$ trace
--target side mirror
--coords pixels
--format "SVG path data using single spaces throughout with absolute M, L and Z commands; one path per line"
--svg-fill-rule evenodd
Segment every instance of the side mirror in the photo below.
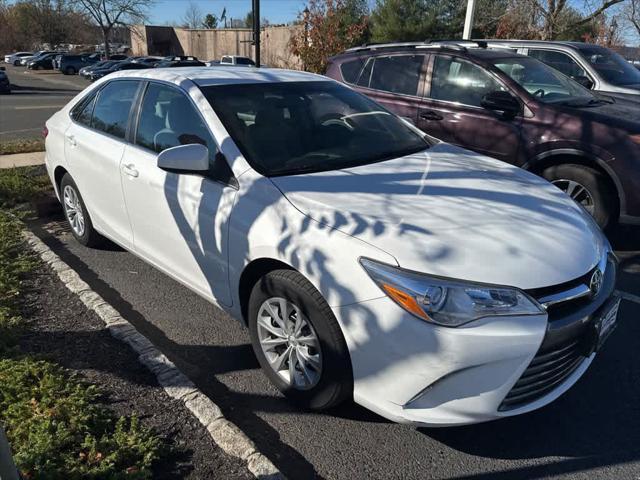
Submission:
M 180 145 L 166 149 L 159 153 L 157 159 L 157 166 L 164 170 L 175 173 L 180 173 L 203 172 L 209 170 L 209 151 L 206 146 L 199 144 L 189 144 L 185 145 Z
M 520 113 L 521 107 L 518 101 L 511 93 L 504 91 L 495 91 L 484 95 L 481 101 L 481 106 L 486 109 L 490 110 L 503 112 L 505 116 L 514 116 Z
M 578 75 L 579 76 L 574 76 L 571 78 L 584 87 L 588 89 L 591 89 L 594 85 L 592 81 L 587 77 L 586 76 Z

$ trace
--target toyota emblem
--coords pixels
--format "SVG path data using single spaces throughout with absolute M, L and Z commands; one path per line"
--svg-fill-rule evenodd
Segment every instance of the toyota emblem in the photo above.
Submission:
M 597 268 L 592 275 L 589 287 L 593 296 L 596 296 L 599 292 L 602 286 L 603 282 L 603 274 L 601 270 Z

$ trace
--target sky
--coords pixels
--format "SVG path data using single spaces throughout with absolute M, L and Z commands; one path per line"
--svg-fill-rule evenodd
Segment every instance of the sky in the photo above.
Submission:
M 269 22 L 277 24 L 290 22 L 296 19 L 298 12 L 304 10 L 305 0 L 260 0 L 261 18 L 267 18 Z M 252 6 L 251 0 L 194 0 L 204 14 L 212 13 L 219 17 L 226 6 L 227 19 L 244 19 Z M 149 23 L 159 25 L 175 22 L 180 23 L 189 4 L 189 0 L 158 0 L 149 14 Z

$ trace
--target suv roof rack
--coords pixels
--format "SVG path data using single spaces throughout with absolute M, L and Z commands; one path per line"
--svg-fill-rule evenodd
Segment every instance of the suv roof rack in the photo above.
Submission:
M 397 42 L 364 44 L 360 46 L 349 48 L 344 52 L 354 52 L 361 51 L 403 47 L 414 48 L 445 48 L 462 51 L 466 51 L 467 47 L 472 48 L 487 48 L 487 41 L 461 40 L 433 40 L 429 39 L 422 42 Z

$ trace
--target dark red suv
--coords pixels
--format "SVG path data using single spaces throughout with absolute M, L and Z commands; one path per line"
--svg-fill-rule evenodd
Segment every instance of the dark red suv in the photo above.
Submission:
M 531 170 L 552 182 L 585 207 L 602 227 L 617 221 L 640 224 L 640 103 L 616 99 L 589 91 L 574 81 L 534 58 L 519 55 L 509 50 L 489 50 L 481 43 L 474 47 L 448 43 L 413 43 L 374 45 L 355 48 L 331 59 L 326 75 L 350 85 L 411 122 L 431 136 Z

